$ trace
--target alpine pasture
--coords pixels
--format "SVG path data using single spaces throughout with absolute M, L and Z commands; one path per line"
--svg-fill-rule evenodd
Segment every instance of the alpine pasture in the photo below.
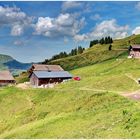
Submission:
M 111 52 L 108 49 L 108 45 L 100 45 L 98 44 L 88 49 L 82 54 L 53 61 L 52 64 L 59 64 L 63 67 L 68 70 L 74 75 L 81 77 L 81 81 L 71 81 L 57 85 L 55 88 L 49 89 L 35 89 L 31 88 L 23 90 L 14 86 L 1 88 L 0 91 L 0 138 L 140 138 L 139 128 L 140 130 L 140 102 L 137 100 L 130 99 L 121 95 L 131 93 L 140 90 L 140 86 L 137 82 L 137 79 L 140 78 L 140 59 L 127 59 L 128 51 L 128 39 L 133 43 L 139 43 L 140 37 L 139 35 L 137 36 L 133 36 L 123 39 L 114 41 Z M 26 73 L 24 76 L 17 78 L 21 83 L 21 79 L 26 77 Z

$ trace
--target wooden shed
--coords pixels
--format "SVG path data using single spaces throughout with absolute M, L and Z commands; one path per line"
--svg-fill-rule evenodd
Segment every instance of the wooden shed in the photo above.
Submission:
M 140 45 L 132 45 L 130 51 L 129 56 L 133 58 L 140 58 Z
M 72 76 L 69 72 L 65 71 L 50 71 L 52 72 L 48 71 L 32 71 L 34 72 L 30 75 L 29 79 L 30 77 L 30 81 L 31 85 L 35 86 L 48 85 L 46 84 L 58 83 L 62 82 L 64 80 L 71 79 L 72 77 Z
M 15 82 L 15 80 L 11 73 L 8 71 L 0 71 L 0 86 L 2 86 L 10 84 L 14 84 Z

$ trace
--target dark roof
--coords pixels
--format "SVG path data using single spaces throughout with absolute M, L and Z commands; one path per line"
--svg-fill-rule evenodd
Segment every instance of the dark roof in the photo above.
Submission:
M 14 79 L 12 75 L 9 71 L 0 71 L 0 80 L 14 80 Z
M 42 71 L 34 71 L 33 73 L 39 78 L 72 78 L 72 76 L 69 72 L 65 71 L 58 71 L 56 72 L 52 71 L 54 72 Z
M 140 49 L 140 45 L 132 45 L 132 48 L 135 49 Z
M 64 71 L 62 67 L 58 65 L 51 65 L 37 64 L 33 64 L 32 67 L 33 67 L 33 71 Z

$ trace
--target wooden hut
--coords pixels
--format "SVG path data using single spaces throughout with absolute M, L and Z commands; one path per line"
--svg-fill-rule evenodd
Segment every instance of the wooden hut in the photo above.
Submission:
M 49 84 L 58 83 L 62 82 L 64 80 L 71 79 L 72 77 L 72 76 L 69 72 L 65 71 L 33 71 L 29 78 L 30 78 L 30 81 L 31 85 L 38 87 L 37 86 L 45 85 Z
M 132 45 L 130 51 L 129 56 L 133 58 L 140 58 L 140 45 Z
M 38 87 L 37 86 L 52 84 L 63 82 L 65 80 L 71 79 L 72 77 L 72 76 L 69 72 L 65 71 L 64 71 L 62 67 L 58 65 L 53 65 L 37 64 L 33 64 L 31 68 L 27 71 L 31 74 L 29 76 L 31 85 Z
M 14 84 L 15 82 L 15 81 L 12 75 L 9 71 L 0 71 L 0 86 L 2 86 L 10 84 Z

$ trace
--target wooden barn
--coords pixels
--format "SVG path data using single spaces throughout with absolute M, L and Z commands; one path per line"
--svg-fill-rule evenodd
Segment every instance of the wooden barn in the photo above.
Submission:
M 28 70 L 30 74 L 30 77 L 29 75 L 31 85 L 35 86 L 39 86 L 43 85 L 52 84 L 63 82 L 65 80 L 71 79 L 72 77 L 72 76 L 69 72 L 65 71 L 64 71 L 62 67 L 58 65 L 49 65 L 37 64 L 33 64 L 31 68 Z
M 12 75 L 9 71 L 0 71 L 0 86 L 2 86 L 10 84 L 14 84 L 15 82 L 15 81 Z
M 132 58 L 140 58 L 140 45 L 132 45 L 130 49 L 129 57 L 130 56 Z
M 31 85 L 38 86 L 50 84 L 63 82 L 63 80 L 67 80 L 72 78 L 72 76 L 69 72 L 65 71 L 50 71 L 52 72 L 48 71 L 32 71 L 34 72 L 30 75 L 29 79 L 30 77 L 30 81 Z

